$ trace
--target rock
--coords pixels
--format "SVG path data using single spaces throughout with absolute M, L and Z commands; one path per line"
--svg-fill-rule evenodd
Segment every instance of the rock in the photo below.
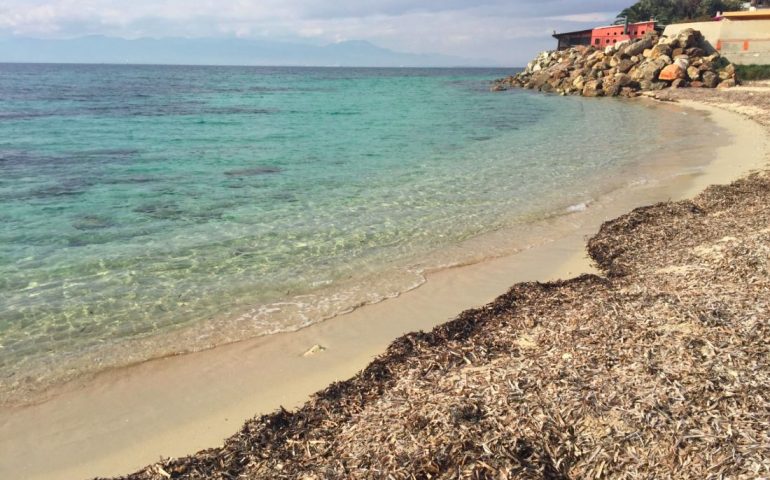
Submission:
M 643 38 L 635 42 L 630 44 L 623 49 L 623 54 L 629 57 L 642 54 L 646 49 L 652 48 L 653 44 L 653 36 L 646 36 Z
M 731 64 L 729 64 L 721 70 L 719 72 L 719 76 L 721 80 L 725 80 L 730 79 L 735 77 L 735 67 Z
M 703 88 L 704 86 L 703 82 L 695 80 L 697 81 L 691 81 L 690 86 L 692 88 Z
M 572 81 L 572 86 L 575 88 L 582 91 L 585 85 L 585 78 L 581 75 L 580 75 Z
M 582 95 L 588 97 L 596 97 L 603 96 L 604 92 L 602 88 L 602 80 L 591 80 L 586 82 L 584 87 L 582 91 Z
M 506 87 L 502 84 L 497 83 L 499 84 L 495 84 L 491 87 L 491 91 L 496 92 L 504 91 L 507 90 L 507 87 Z
M 671 56 L 672 50 L 669 45 L 659 43 L 659 44 L 654 46 L 651 50 L 650 58 L 657 58 L 663 55 Z
M 686 80 L 682 78 L 678 78 L 673 81 L 671 85 L 671 88 L 675 88 L 673 89 L 680 88 L 688 86 Z
M 678 47 L 684 49 L 698 46 L 701 37 L 700 33 L 690 27 L 679 32 L 676 36 L 676 40 Z
M 630 75 L 629 75 L 625 73 L 619 73 L 615 75 L 614 79 L 615 83 L 619 85 L 621 87 L 626 87 L 631 86 L 634 82 Z
M 715 88 L 719 83 L 719 76 L 712 71 L 707 71 L 702 73 L 702 81 L 704 86 L 708 88 Z
M 580 45 L 573 48 L 573 49 L 577 55 L 583 56 L 593 47 L 584 45 Z
M 685 54 L 685 50 L 682 48 L 676 48 L 672 50 L 670 56 L 673 58 L 675 58 Z
M 621 91 L 622 87 L 618 83 L 614 82 L 606 82 L 603 86 L 604 95 L 614 97 L 619 95 Z
M 685 71 L 689 68 L 690 64 L 689 57 L 684 56 L 680 56 L 675 59 L 673 63 L 680 67 L 681 69 Z
M 701 72 L 699 68 L 694 66 L 691 66 L 686 69 L 687 76 L 690 80 L 695 81 L 699 80 Z
M 702 57 L 705 55 L 705 51 L 701 48 L 697 47 L 693 47 L 691 48 L 687 48 L 685 51 L 686 54 L 691 57 Z
M 623 87 L 621 90 L 621 96 L 628 97 L 628 98 L 635 97 L 640 95 L 637 91 L 632 88 L 628 87 Z
M 737 83 L 734 79 L 730 78 L 723 81 L 718 84 L 717 88 L 722 89 L 735 87 Z
M 672 81 L 685 78 L 686 74 L 684 69 L 679 65 L 675 63 L 667 66 L 661 70 L 658 76 L 658 80 Z
M 642 69 L 642 74 L 641 78 L 649 82 L 652 82 L 658 79 L 660 73 L 662 68 L 655 63 L 651 63 L 647 65 Z
M 628 73 L 635 64 L 629 59 L 622 59 L 617 66 L 617 71 L 621 73 Z
M 674 45 L 678 44 L 678 41 L 676 37 L 663 37 L 659 40 L 658 45 L 664 45 L 669 47 L 670 48 L 674 48 Z
M 645 49 L 642 54 L 642 55 L 644 58 L 648 58 L 652 57 L 652 54 L 653 50 L 651 49 Z

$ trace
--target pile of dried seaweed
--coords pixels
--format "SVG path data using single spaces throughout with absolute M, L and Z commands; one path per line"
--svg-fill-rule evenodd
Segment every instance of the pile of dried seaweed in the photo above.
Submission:
M 185 458 L 162 461 L 125 478 L 132 479 L 200 478 L 213 479 L 260 478 L 324 479 L 329 478 L 459 478 L 480 479 L 535 478 L 770 478 L 770 172 L 760 172 L 728 186 L 712 186 L 693 200 L 643 207 L 604 225 L 587 247 L 606 277 L 587 275 L 564 282 L 519 284 L 488 306 L 467 312 L 429 333 L 414 333 L 394 341 L 388 351 L 351 380 L 331 385 L 296 412 L 283 411 L 251 420 L 222 446 Z

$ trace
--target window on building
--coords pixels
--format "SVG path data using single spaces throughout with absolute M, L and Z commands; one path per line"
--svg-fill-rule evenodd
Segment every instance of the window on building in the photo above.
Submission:
M 598 45 L 600 44 L 600 39 L 596 38 L 598 39 L 595 39 L 595 44 Z
M 645 30 L 642 30 L 641 33 L 643 36 L 645 34 Z

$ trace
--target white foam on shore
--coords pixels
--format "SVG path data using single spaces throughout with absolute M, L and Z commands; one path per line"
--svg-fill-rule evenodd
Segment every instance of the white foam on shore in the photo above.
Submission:
M 574 204 L 567 207 L 566 211 L 570 213 L 581 212 L 585 211 L 589 208 L 590 202 L 582 202 L 580 203 Z

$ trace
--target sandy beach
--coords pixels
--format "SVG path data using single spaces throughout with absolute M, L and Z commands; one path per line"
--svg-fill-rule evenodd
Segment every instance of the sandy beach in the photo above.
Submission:
M 563 233 L 554 241 L 516 254 L 431 274 L 426 284 L 397 298 L 366 307 L 297 332 L 270 336 L 233 344 L 198 353 L 156 360 L 100 375 L 86 383 L 78 382 L 65 386 L 41 404 L 0 411 L 0 477 L 37 479 L 82 478 L 126 474 L 164 457 L 179 457 L 222 444 L 222 440 L 237 431 L 245 420 L 283 408 L 291 410 L 301 407 L 312 419 L 331 397 L 329 392 L 306 405 L 307 397 L 334 382 L 349 379 L 384 352 L 395 339 L 411 331 L 428 331 L 454 318 L 461 311 L 486 305 L 518 282 L 544 282 L 595 274 L 563 285 L 573 285 L 570 295 L 601 285 L 600 275 L 613 273 L 608 262 L 598 271 L 586 253 L 586 240 L 597 232 L 601 224 L 643 204 L 693 197 L 711 184 L 727 184 L 767 166 L 770 86 L 760 83 L 725 91 L 670 91 L 660 95 L 706 114 L 731 137 L 704 171 L 676 177 L 664 183 L 619 193 L 592 206 L 579 221 L 553 226 Z M 360 374 L 352 382 L 366 383 L 380 393 L 357 400 L 346 400 L 361 417 L 361 429 L 375 424 L 375 405 L 389 402 L 389 409 L 380 407 L 380 415 L 400 410 L 385 392 L 394 387 L 399 376 L 407 383 L 417 368 L 409 355 L 395 368 L 400 375 L 383 380 L 382 389 Z M 496 375 L 493 370 L 480 370 L 498 360 L 470 358 L 443 378 L 463 378 L 464 387 L 457 390 L 470 399 L 474 375 Z M 212 451 L 195 460 L 151 466 L 135 478 L 165 478 L 165 473 L 183 465 L 189 472 L 220 454 Z M 248 473 L 269 477 L 279 472 L 282 455 L 274 455 L 263 465 L 254 463 Z M 289 477 L 305 468 L 321 479 L 323 470 L 309 468 L 330 452 L 308 451 L 308 463 L 297 462 Z M 357 427 L 349 410 L 341 414 L 348 423 L 341 438 L 355 438 Z M 523 351 L 538 343 L 536 331 L 516 337 Z M 245 428 L 258 431 L 273 420 L 255 420 Z M 420 349 L 421 361 L 437 352 Z M 342 387 L 341 398 L 355 393 Z M 212 474 L 201 467 L 199 479 Z M 361 454 L 350 461 L 362 466 Z M 268 436 L 272 446 L 278 445 L 277 437 Z M 241 437 L 233 437 L 227 445 L 235 445 Z M 597 419 L 595 429 L 607 427 Z M 506 296 L 489 305 L 501 305 Z M 660 264 L 657 270 L 675 267 Z M 319 443 L 327 438 L 318 433 Z

